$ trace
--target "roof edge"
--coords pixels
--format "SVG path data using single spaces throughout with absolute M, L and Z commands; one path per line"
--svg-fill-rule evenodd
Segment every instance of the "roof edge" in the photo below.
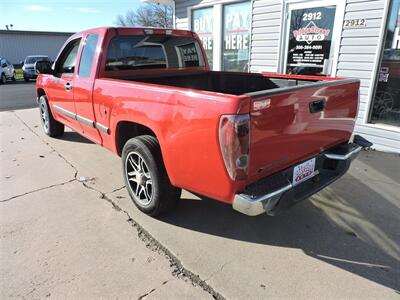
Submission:
M 0 29 L 0 34 L 23 34 L 42 35 L 58 35 L 62 36 L 71 35 L 75 34 L 75 32 L 66 32 L 48 31 L 38 31 L 20 30 L 4 30 Z

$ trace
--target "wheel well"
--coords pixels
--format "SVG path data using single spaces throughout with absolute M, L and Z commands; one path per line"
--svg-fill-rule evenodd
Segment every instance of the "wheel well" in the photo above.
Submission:
M 44 95 L 45 95 L 45 91 L 41 88 L 38 88 L 37 91 L 37 97 L 39 98 Z
M 121 156 L 123 147 L 128 140 L 137 136 L 144 135 L 150 135 L 156 137 L 155 133 L 149 128 L 141 124 L 136 123 L 128 121 L 122 121 L 118 123 L 116 130 L 116 146 L 118 155 Z

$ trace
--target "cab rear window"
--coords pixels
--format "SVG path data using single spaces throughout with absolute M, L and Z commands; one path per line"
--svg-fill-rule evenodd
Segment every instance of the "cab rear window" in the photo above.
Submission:
M 116 36 L 110 42 L 107 55 L 106 66 L 106 71 L 112 71 L 138 69 L 156 69 L 173 68 L 196 67 L 200 67 L 204 66 L 204 59 L 201 53 L 201 49 L 198 43 L 195 39 L 188 37 L 167 36 L 163 35 L 152 35 L 144 36 Z

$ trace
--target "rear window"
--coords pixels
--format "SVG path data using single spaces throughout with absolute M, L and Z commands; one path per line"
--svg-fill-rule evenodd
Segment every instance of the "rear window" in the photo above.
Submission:
M 118 36 L 113 38 L 110 42 L 107 55 L 106 68 L 107 71 L 112 71 L 138 69 L 176 68 L 191 67 L 200 67 L 204 66 L 204 59 L 201 53 L 201 49 L 195 39 L 188 37 L 183 37 L 158 35 L 152 35 L 148 36 Z

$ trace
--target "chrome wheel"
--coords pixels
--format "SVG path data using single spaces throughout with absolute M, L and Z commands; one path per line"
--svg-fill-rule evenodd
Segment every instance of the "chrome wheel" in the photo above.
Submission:
M 41 101 L 40 106 L 41 121 L 44 128 L 46 132 L 48 131 L 49 127 L 49 117 L 47 109 L 46 103 L 43 102 L 45 101 Z
M 153 184 L 150 171 L 142 156 L 136 152 L 130 152 L 127 156 L 125 162 L 125 167 L 126 177 L 129 183 L 129 188 L 136 199 L 141 205 L 146 206 L 150 204 L 152 199 Z

